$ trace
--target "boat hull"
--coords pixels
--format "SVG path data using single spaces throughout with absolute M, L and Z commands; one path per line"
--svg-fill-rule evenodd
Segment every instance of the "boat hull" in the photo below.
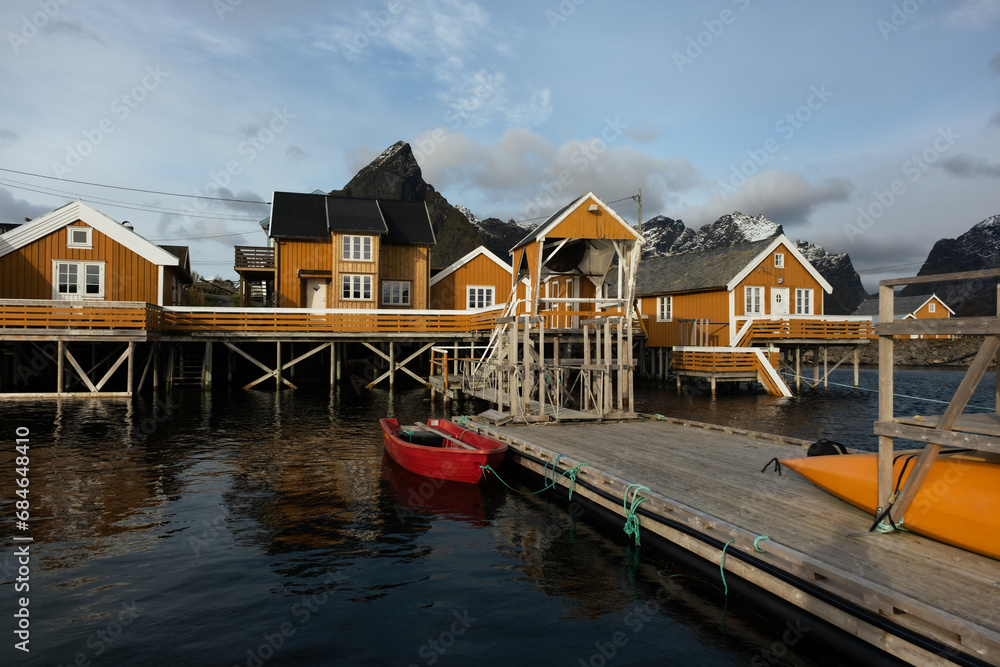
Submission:
M 380 421 L 386 452 L 393 461 L 411 472 L 431 478 L 470 483 L 475 483 L 484 477 L 481 466 L 489 465 L 495 468 L 501 464 L 507 452 L 507 444 L 466 429 L 447 420 L 431 419 L 427 421 L 428 426 L 472 447 L 468 449 L 446 439 L 434 437 L 415 430 L 424 437 L 420 438 L 412 432 L 401 428 L 396 419 L 385 418 Z
M 932 465 L 924 481 L 903 517 L 892 516 L 911 532 L 1000 560 L 1000 461 L 991 456 L 971 456 L 953 454 L 939 456 Z M 780 462 L 828 492 L 873 515 L 877 506 L 877 456 L 873 454 L 849 454 L 785 459 Z M 900 489 L 915 467 L 919 452 L 908 452 L 894 457 L 893 482 Z

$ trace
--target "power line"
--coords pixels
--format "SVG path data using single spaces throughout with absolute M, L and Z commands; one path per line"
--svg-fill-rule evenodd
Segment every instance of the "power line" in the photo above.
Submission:
M 215 197 L 167 192 L 121 186 L 117 186 L 62 178 L 4 168 L 0 167 L 0 171 L 46 179 L 120 190 L 179 197 L 252 204 L 261 205 L 270 205 L 271 202 Z
M 205 213 L 145 205 L 135 205 L 105 198 L 88 196 L 83 194 L 60 191 L 51 188 L 39 189 L 25 185 L 15 185 L 19 181 L 13 181 L 9 179 L 0 179 L 0 183 L 8 187 L 47 195 L 81 199 L 99 203 L 103 206 L 111 206 L 133 210 L 157 213 L 173 217 L 194 217 L 208 219 L 243 221 L 258 221 L 258 218 L 235 216 L 222 216 Z

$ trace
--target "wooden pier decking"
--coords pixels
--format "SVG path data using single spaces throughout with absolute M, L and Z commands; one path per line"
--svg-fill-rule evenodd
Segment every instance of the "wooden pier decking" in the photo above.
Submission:
M 476 426 L 509 443 L 509 460 L 539 474 L 559 456 L 557 474 L 583 462 L 572 494 L 624 517 L 623 496 L 629 483 L 643 484 L 640 496 L 647 499 L 637 510 L 641 526 L 718 567 L 724 550 L 726 575 L 739 577 L 899 659 L 918 665 L 1000 664 L 1000 562 L 909 533 L 850 535 L 867 531 L 873 517 L 831 496 L 790 471 L 782 475 L 759 472 L 770 459 L 805 456 L 805 442 L 676 420 L 588 424 Z M 560 486 L 569 487 L 569 477 L 561 477 Z

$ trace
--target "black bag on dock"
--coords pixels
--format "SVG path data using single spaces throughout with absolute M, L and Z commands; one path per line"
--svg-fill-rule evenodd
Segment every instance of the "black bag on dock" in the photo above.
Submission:
M 832 455 L 841 454 L 847 454 L 846 448 L 843 444 L 823 438 L 810 445 L 807 451 L 807 457 Z

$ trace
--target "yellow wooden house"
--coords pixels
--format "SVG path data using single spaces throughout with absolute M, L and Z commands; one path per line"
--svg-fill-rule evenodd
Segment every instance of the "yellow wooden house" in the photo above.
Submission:
M 192 283 L 187 247 L 171 246 L 170 251 L 149 241 L 134 231 L 129 223 L 120 223 L 78 200 L 14 228 L 0 237 L 0 299 L 107 302 L 143 302 L 163 306 L 179 305 L 183 302 L 184 288 Z
M 436 242 L 426 205 L 422 202 L 398 201 L 339 197 L 322 194 L 274 192 L 268 234 L 272 241 L 275 306 L 286 308 L 419 309 L 428 308 L 430 273 L 429 250 Z

